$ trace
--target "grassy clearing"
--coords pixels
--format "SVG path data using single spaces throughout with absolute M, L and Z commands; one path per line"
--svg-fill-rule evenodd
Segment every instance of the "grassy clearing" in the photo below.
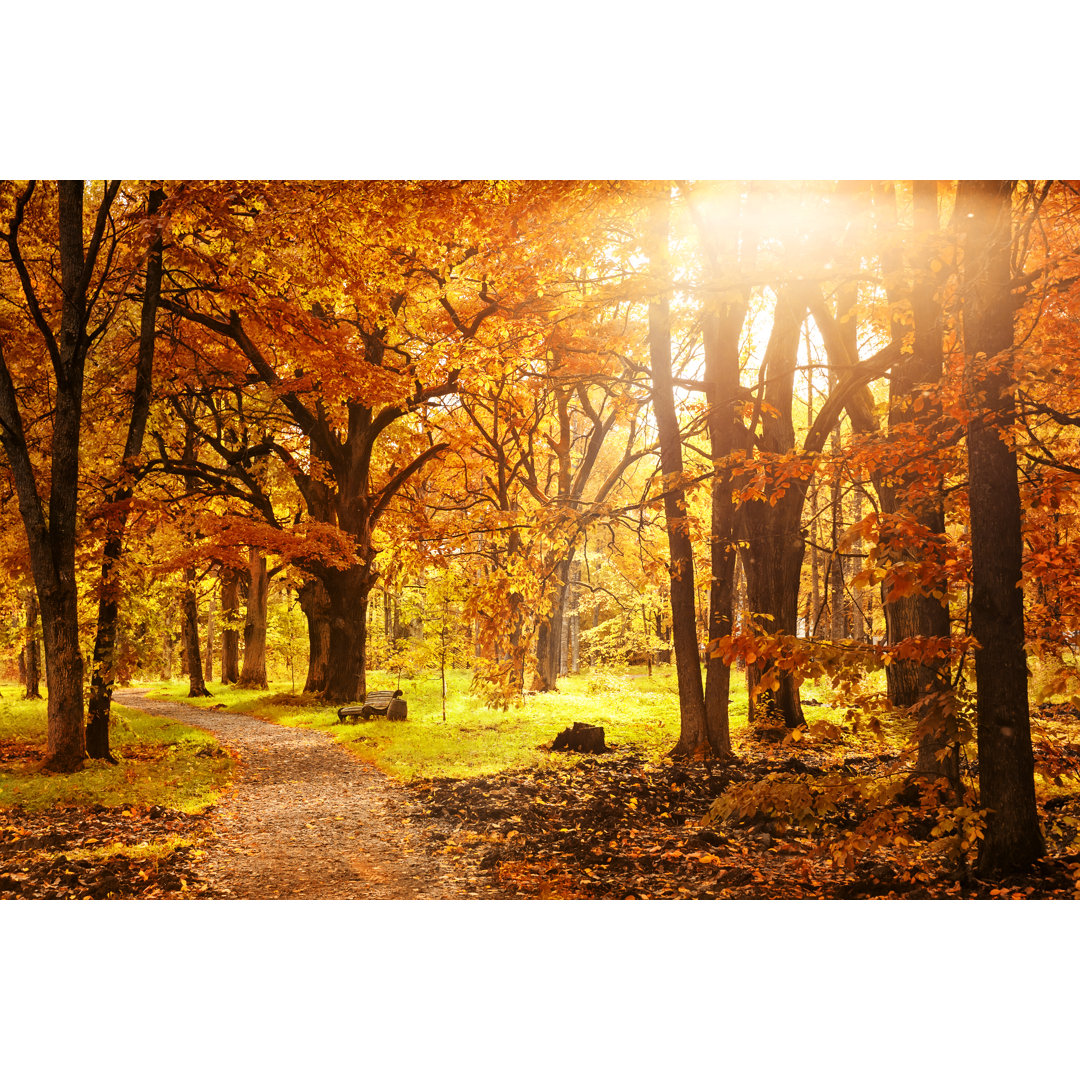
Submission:
M 210 734 L 158 717 L 153 717 L 114 704 L 111 743 L 117 766 L 91 760 L 83 770 L 72 774 L 46 774 L 39 769 L 46 749 L 46 702 L 20 700 L 18 686 L 2 685 L 0 691 L 0 810 L 17 806 L 30 811 L 64 806 L 91 807 L 159 806 L 193 814 L 214 803 L 231 775 L 232 761 Z
M 155 683 L 150 696 L 206 707 L 222 706 L 286 725 L 326 729 L 358 755 L 388 773 L 404 780 L 441 777 L 462 778 L 560 762 L 573 755 L 549 756 L 544 749 L 559 731 L 577 721 L 604 726 L 607 744 L 617 750 L 633 750 L 658 761 L 676 744 L 680 729 L 675 669 L 657 666 L 650 677 L 644 669 L 604 670 L 560 679 L 558 693 L 530 695 L 524 704 L 505 711 L 489 708 L 469 692 L 470 672 L 449 672 L 445 721 L 443 717 L 440 680 L 430 675 L 400 680 L 410 715 L 404 724 L 381 719 L 353 724 L 339 724 L 333 707 L 285 693 L 285 683 L 273 683 L 268 692 L 211 684 L 212 698 L 187 700 L 187 682 Z M 747 727 L 747 695 L 741 680 L 734 677 L 730 716 L 734 739 Z M 367 679 L 370 690 L 396 688 L 395 677 L 372 671 Z M 809 707 L 808 718 L 820 719 L 832 713 L 826 707 Z

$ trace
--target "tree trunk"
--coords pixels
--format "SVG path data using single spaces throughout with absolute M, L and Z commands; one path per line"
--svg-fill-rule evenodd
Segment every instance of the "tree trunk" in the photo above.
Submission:
M 732 501 L 733 482 L 729 459 L 738 446 L 742 429 L 735 417 L 739 387 L 739 339 L 748 304 L 744 297 L 706 316 L 704 336 L 710 451 L 715 475 L 711 496 L 710 559 L 711 575 L 707 635 L 709 644 L 706 659 L 705 705 L 708 744 L 715 755 L 732 756 L 729 709 L 730 687 L 730 668 L 717 648 L 718 642 L 733 633 L 737 511 Z
M 548 617 L 540 621 L 537 630 L 537 664 L 535 690 L 542 692 L 548 692 L 557 689 L 557 678 L 562 672 L 564 652 L 562 631 L 568 588 L 569 574 L 574 552 L 572 548 L 559 562 L 552 575 L 554 583 L 551 598 L 552 608 Z
M 119 479 L 108 492 L 108 501 L 119 505 L 115 515 L 108 519 L 102 559 L 98 613 L 87 716 L 86 740 L 88 756 L 116 763 L 109 746 L 109 728 L 112 694 L 115 683 L 120 591 L 119 568 L 128 515 L 128 502 L 134 491 L 132 468 L 141 450 L 151 402 L 156 319 L 162 272 L 162 240 L 159 232 L 151 244 L 148 256 L 141 313 L 138 357 L 130 418 Z M 151 190 L 148 201 L 148 215 L 156 215 L 164 200 L 164 192 L 158 187 Z
M 794 480 L 775 502 L 766 479 L 764 497 L 746 502 L 740 511 L 746 547 L 743 553 L 749 621 L 761 635 L 797 634 L 798 600 L 805 542 L 800 525 L 808 480 Z M 762 367 L 765 380 L 761 446 L 770 455 L 787 455 L 795 448 L 792 412 L 794 383 L 800 327 L 805 313 L 805 299 L 789 285 L 779 291 L 773 326 Z M 747 681 L 752 703 L 751 715 L 755 725 L 798 727 L 804 722 L 797 686 L 791 670 L 772 671 L 773 660 L 758 660 L 747 665 Z M 779 682 L 775 688 L 759 689 L 766 674 Z
M 883 244 L 882 260 L 889 303 L 901 310 L 909 304 L 915 328 L 911 354 L 894 366 L 890 384 L 889 411 L 889 441 L 899 446 L 912 438 L 911 429 L 918 422 L 919 452 L 939 439 L 942 413 L 936 393 L 923 394 L 920 387 L 939 384 L 943 371 L 942 332 L 933 265 L 938 256 L 939 224 L 936 181 L 916 181 L 912 190 L 916 240 L 912 248 L 913 285 L 909 296 L 900 288 L 901 258 L 896 245 Z M 919 724 L 919 750 L 915 773 L 947 779 L 954 792 L 960 789 L 958 745 L 950 692 L 948 659 L 896 659 L 885 669 L 889 701 L 894 707 L 912 709 Z M 875 474 L 874 481 L 883 514 L 884 531 L 891 516 L 912 520 L 928 530 L 933 545 L 944 542 L 944 504 L 940 476 L 928 479 L 924 462 L 921 468 L 900 468 L 888 475 Z M 893 646 L 913 637 L 948 638 L 950 632 L 947 601 L 913 593 L 884 603 L 887 585 L 881 586 L 886 643 Z M 894 227 L 897 219 L 895 192 L 889 184 L 874 189 L 879 219 Z M 890 332 L 894 341 L 902 341 L 910 328 L 907 320 L 894 315 Z M 919 560 L 926 554 L 901 545 L 897 560 Z
M 31 586 L 27 591 L 26 608 L 26 642 L 23 652 L 25 660 L 25 691 L 24 698 L 28 700 L 40 700 L 40 640 L 38 624 L 39 620 L 39 606 L 35 589 Z
M 569 673 L 575 675 L 579 673 L 580 667 L 580 627 L 579 600 L 580 592 L 578 585 L 580 578 L 580 563 L 576 562 L 571 567 L 570 595 L 569 604 L 570 609 L 569 620 Z
M 48 325 L 46 310 L 40 304 L 19 245 L 19 229 L 36 187 L 30 183 L 17 199 L 3 238 L 19 274 L 24 295 L 50 360 L 55 379 L 46 512 L 30 456 L 17 391 L 0 342 L 0 439 L 6 454 L 29 547 L 32 573 L 41 611 L 48 696 L 48 749 L 44 768 L 67 773 L 81 768 L 86 756 L 83 697 L 83 658 L 80 650 L 75 556 L 78 515 L 79 453 L 86 355 L 92 342 L 86 330 L 92 302 L 87 300 L 90 284 L 119 182 L 110 182 L 100 204 L 89 250 L 85 247 L 83 181 L 59 181 L 56 225 L 57 251 L 62 296 L 59 331 Z M 51 233 L 51 222 L 40 222 Z
M 115 683 L 115 664 L 120 592 L 119 567 L 122 551 L 123 522 L 115 521 L 108 528 L 102 556 L 97 628 L 94 648 L 90 690 L 87 712 L 86 745 L 88 756 L 94 759 L 116 763 L 109 746 L 109 728 L 112 694 Z
M 867 638 L 863 607 L 858 596 L 853 587 L 851 599 L 852 619 L 852 638 L 858 642 L 865 642 Z M 863 490 L 857 483 L 853 491 L 853 498 L 852 521 L 856 523 L 862 520 L 863 512 Z M 851 578 L 854 580 L 862 570 L 861 541 L 852 557 Z
M 191 566 L 185 570 L 186 585 L 182 608 L 184 649 L 187 660 L 189 683 L 189 697 L 212 696 L 205 686 L 201 656 L 196 585 L 196 572 Z
M 821 580 L 824 575 L 821 571 L 820 532 L 820 523 L 818 519 L 818 486 L 816 481 L 812 481 L 810 489 L 810 545 L 811 579 L 806 634 L 809 639 L 816 638 L 817 624 L 822 607 L 821 590 Z
M 329 668 L 324 698 L 327 702 L 337 704 L 363 700 L 366 695 L 366 638 L 368 598 L 374 579 L 365 566 L 354 566 L 344 570 L 323 569 L 320 574 L 329 602 L 329 638 L 328 661 Z
M 173 667 L 175 643 L 175 637 L 171 630 L 167 629 L 163 632 L 162 645 L 162 661 L 161 674 L 163 679 L 171 680 L 173 675 Z
M 972 575 L 971 628 L 978 645 L 975 658 L 980 799 L 988 817 L 977 864 L 981 873 L 996 874 L 1028 868 L 1045 851 L 1036 808 L 1033 757 L 1029 724 L 1022 588 L 1022 517 L 1015 452 L 1004 439 L 1016 416 L 1012 382 L 1013 308 L 1010 287 L 1011 212 L 1012 181 L 968 181 L 958 185 L 956 215 L 963 238 L 963 336 L 968 379 L 975 411 L 967 427 Z
M 213 681 L 213 660 L 215 648 L 215 606 L 216 600 L 214 592 L 211 590 L 208 600 L 206 635 L 206 652 L 205 675 L 206 682 Z
M 81 767 L 86 756 L 85 733 L 83 726 L 64 722 L 77 713 L 81 719 L 83 711 L 83 682 L 84 666 L 79 646 L 77 600 L 75 590 L 63 591 L 58 599 L 40 600 L 48 695 L 48 748 L 45 768 L 62 772 L 71 772 Z
M 760 501 L 748 502 L 742 509 L 747 546 L 743 553 L 749 618 L 757 633 L 764 635 L 779 634 L 795 636 L 797 629 L 797 606 L 804 542 L 800 529 L 802 495 L 796 483 L 774 507 Z M 773 660 L 760 660 L 747 664 L 747 683 L 752 703 L 751 716 L 755 725 L 797 727 L 805 723 L 797 686 L 791 671 L 785 670 L 773 671 Z M 777 687 L 757 690 L 767 673 L 778 680 Z
M 180 644 L 180 658 L 179 677 L 182 679 L 188 677 L 190 672 L 189 659 L 189 653 L 185 629 L 185 618 L 183 612 L 183 598 L 181 598 L 181 615 L 179 632 L 173 635 L 175 640 Z
M 684 498 L 678 487 L 683 475 L 682 439 L 674 402 L 670 331 L 669 301 L 665 290 L 653 298 L 648 307 L 649 342 L 653 406 L 659 437 L 664 490 L 663 499 L 669 551 L 670 595 L 677 681 L 680 707 L 680 737 L 672 752 L 672 756 L 685 757 L 710 754 L 696 625 L 693 553 Z M 664 290 L 667 286 L 668 191 L 654 193 L 655 205 L 651 212 L 649 226 L 650 268 Z
M 327 687 L 329 672 L 330 624 L 330 602 L 325 587 L 318 578 L 312 577 L 303 586 L 298 593 L 301 608 L 307 619 L 309 648 L 308 671 L 303 693 L 324 693 Z M 389 614 L 384 605 L 384 615 Z
M 252 547 L 249 551 L 249 567 L 250 575 L 246 609 L 243 667 L 237 685 L 266 689 L 268 685 L 266 667 L 266 643 L 268 604 L 268 587 L 269 581 L 265 554 L 259 549 Z
M 828 570 L 830 598 L 830 638 L 835 643 L 845 638 L 844 573 L 840 549 L 840 541 L 843 531 L 842 489 L 839 469 L 836 470 L 831 489 L 830 521 L 831 525 L 830 543 L 832 554 Z M 831 441 L 834 457 L 838 459 L 841 451 L 839 424 L 833 434 Z
M 239 607 L 239 571 L 231 567 L 227 567 L 222 570 L 220 581 L 221 593 L 222 645 L 221 668 L 221 680 L 223 684 L 236 683 L 239 679 L 239 643 L 240 635 L 237 626 Z
M 566 600 L 569 590 L 569 584 L 563 590 L 563 599 L 560 622 L 561 635 L 559 667 L 558 672 L 561 677 L 566 676 L 568 671 L 569 637 L 569 621 L 566 615 Z

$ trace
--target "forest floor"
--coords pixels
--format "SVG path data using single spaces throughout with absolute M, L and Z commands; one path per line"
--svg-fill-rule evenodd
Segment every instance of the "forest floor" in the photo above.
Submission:
M 0 844 L 0 897 L 388 899 L 432 898 L 845 899 L 1072 899 L 1080 896 L 1080 798 L 1073 785 L 1040 805 L 1048 853 L 1030 872 L 993 881 L 980 879 L 971 866 L 974 845 L 955 824 L 965 816 L 897 785 L 900 760 L 894 751 L 854 754 L 833 748 L 740 740 L 738 760 L 726 764 L 672 762 L 625 748 L 598 755 L 548 753 L 540 765 L 467 778 L 392 780 L 336 743 L 327 731 L 284 726 L 237 712 L 146 699 L 144 690 L 117 691 L 118 703 L 211 731 L 238 761 L 234 782 L 217 806 L 191 815 L 159 806 L 8 811 Z M 1080 747 L 1069 746 L 1069 760 L 1056 763 L 1072 774 L 1080 763 Z M 742 791 L 740 798 L 717 809 L 717 798 Z M 809 800 L 815 814 L 791 813 Z
M 493 891 L 486 875 L 482 886 L 467 868 L 434 851 L 405 788 L 347 752 L 324 732 L 284 727 L 249 716 L 145 699 L 143 690 L 117 690 L 116 702 L 208 730 L 239 760 L 234 782 L 217 806 L 192 815 L 160 806 L 111 808 L 100 806 L 7 812 L 0 837 L 0 898 L 21 898 L 466 899 Z
M 426 800 L 422 814 L 440 823 L 444 849 L 477 870 L 487 870 L 499 884 L 521 898 L 698 899 L 1074 899 L 1080 896 L 1080 859 L 1075 846 L 1075 815 L 1080 814 L 1080 798 L 1064 800 L 1043 813 L 1049 854 L 1026 873 L 995 880 L 979 879 L 953 837 L 925 844 L 942 818 L 938 809 L 909 805 L 861 807 L 856 797 L 838 805 L 832 821 L 798 828 L 767 812 L 709 821 L 710 809 L 729 785 L 759 781 L 845 785 L 889 773 L 895 754 L 849 759 L 840 768 L 814 764 L 815 755 L 792 753 L 742 749 L 741 760 L 725 766 L 697 763 L 649 762 L 631 751 L 579 757 L 562 769 L 532 770 L 483 778 L 425 780 L 412 785 Z M 890 832 L 912 840 L 858 851 L 849 860 L 843 843 L 873 818 L 880 824 Z M 1060 841 L 1057 822 L 1069 822 L 1063 832 L 1074 841 L 1071 846 Z

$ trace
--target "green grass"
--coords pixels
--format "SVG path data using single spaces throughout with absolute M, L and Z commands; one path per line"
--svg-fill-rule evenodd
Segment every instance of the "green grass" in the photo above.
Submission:
M 557 693 L 530 695 L 524 704 L 503 711 L 486 706 L 470 693 L 470 672 L 449 672 L 446 716 L 443 720 L 440 680 L 436 674 L 400 680 L 408 708 L 408 719 L 403 723 L 382 719 L 354 724 L 339 724 L 334 707 L 288 695 L 286 683 L 272 683 L 268 692 L 210 684 L 214 698 L 187 699 L 187 682 L 155 683 L 150 696 L 206 707 L 219 705 L 286 725 L 326 729 L 361 757 L 399 779 L 476 776 L 518 768 L 542 766 L 564 757 L 552 758 L 542 749 L 564 728 L 577 721 L 604 726 L 606 744 L 617 750 L 635 750 L 652 759 L 659 759 L 673 748 L 679 737 L 679 712 L 674 668 L 665 665 L 648 676 L 643 668 L 616 672 L 605 670 L 560 679 Z M 734 676 L 730 712 L 734 738 L 747 726 L 747 695 L 742 680 Z M 368 674 L 368 690 L 395 689 L 397 679 L 380 671 Z M 827 708 L 807 708 L 808 718 L 819 719 L 830 713 Z
M 0 810 L 17 806 L 31 811 L 60 806 L 141 806 L 158 805 L 188 813 L 197 812 L 216 802 L 232 771 L 232 761 L 211 735 L 160 717 L 153 717 L 113 704 L 110 743 L 118 765 L 89 761 L 84 769 L 71 774 L 42 773 L 39 765 L 46 746 L 46 702 L 20 700 L 20 687 L 6 684 L 0 687 L 0 744 L 5 752 L 0 764 Z

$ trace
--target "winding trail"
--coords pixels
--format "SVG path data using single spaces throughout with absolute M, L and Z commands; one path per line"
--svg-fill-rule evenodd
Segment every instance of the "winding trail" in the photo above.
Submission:
M 469 899 L 485 895 L 482 886 L 456 875 L 453 865 L 427 852 L 421 830 L 405 817 L 411 805 L 406 791 L 373 767 L 355 758 L 323 731 L 286 727 L 245 715 L 147 699 L 145 689 L 116 689 L 113 699 L 122 705 L 205 729 L 238 754 L 241 762 L 235 782 L 209 817 L 217 839 L 205 845 L 206 855 L 199 868 L 214 897 L 244 899 Z

